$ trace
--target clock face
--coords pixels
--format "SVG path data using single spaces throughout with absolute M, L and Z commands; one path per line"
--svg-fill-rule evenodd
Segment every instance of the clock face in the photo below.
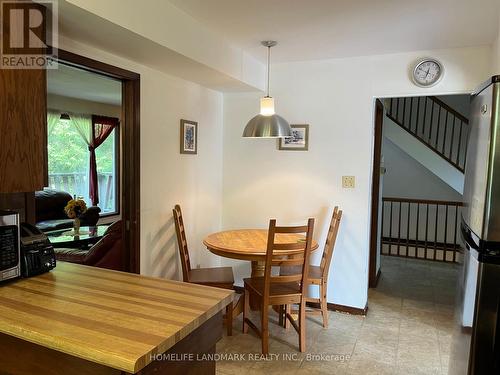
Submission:
M 442 76 L 443 70 L 442 65 L 438 61 L 430 59 L 426 59 L 418 63 L 415 67 L 413 73 L 413 79 L 416 84 L 422 87 L 429 87 L 435 85 L 439 81 Z

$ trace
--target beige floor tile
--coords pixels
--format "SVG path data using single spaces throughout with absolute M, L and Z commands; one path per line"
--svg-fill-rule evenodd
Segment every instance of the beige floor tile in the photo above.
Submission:
M 454 294 L 458 273 L 457 268 L 449 264 L 382 256 L 382 275 L 378 288 L 369 290 L 369 307 L 367 316 L 363 317 L 333 312 L 329 313 L 329 327 L 324 330 L 320 317 L 307 317 L 307 330 L 306 353 L 298 353 L 298 337 L 293 328 L 287 331 L 276 325 L 277 315 L 270 311 L 270 353 L 280 356 L 278 360 L 268 361 L 247 360 L 243 362 L 223 361 L 218 363 L 217 373 L 222 375 L 273 374 L 291 375 L 295 374 L 382 375 L 447 375 L 452 332 L 454 327 Z M 234 320 L 234 337 L 224 336 L 217 346 L 218 353 L 260 354 L 261 340 L 252 332 L 243 336 L 241 332 L 241 316 Z M 252 318 L 259 327 L 259 314 L 252 311 Z

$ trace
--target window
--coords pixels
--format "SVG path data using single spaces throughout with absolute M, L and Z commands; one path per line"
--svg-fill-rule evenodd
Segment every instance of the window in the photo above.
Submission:
M 71 120 L 55 120 L 52 126 L 49 118 L 48 145 L 48 156 L 49 188 L 65 191 L 74 196 L 83 197 L 88 206 L 92 206 L 89 191 L 89 160 L 90 156 L 88 145 Z M 99 200 L 98 205 L 101 209 L 101 214 L 119 213 L 119 204 L 117 199 L 118 157 L 118 149 L 117 144 L 118 138 L 117 127 L 95 151 L 97 164 Z

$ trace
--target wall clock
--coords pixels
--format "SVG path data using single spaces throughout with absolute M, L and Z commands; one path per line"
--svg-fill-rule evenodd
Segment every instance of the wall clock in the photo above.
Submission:
M 442 64 L 438 60 L 430 58 L 426 58 L 418 61 L 414 68 L 412 77 L 415 84 L 421 87 L 430 87 L 436 85 L 441 79 L 443 75 L 444 71 Z

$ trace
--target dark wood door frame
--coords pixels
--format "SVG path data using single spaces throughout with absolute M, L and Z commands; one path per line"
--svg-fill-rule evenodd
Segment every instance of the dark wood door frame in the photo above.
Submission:
M 369 268 L 369 275 L 368 286 L 372 288 L 376 287 L 380 276 L 380 268 L 377 273 L 376 267 L 378 247 L 378 227 L 379 205 L 380 183 L 380 171 L 382 142 L 382 136 L 384 113 L 384 108 L 382 102 L 378 99 L 376 99 L 375 107 L 374 126 L 374 152 L 373 159 L 371 203 L 370 245 Z
M 140 273 L 140 75 L 136 73 L 73 53 L 59 49 L 57 54 L 58 60 L 68 65 L 117 79 L 122 81 L 122 117 L 121 121 L 122 151 L 122 189 L 120 189 L 121 197 L 121 212 L 123 224 L 124 242 L 124 250 L 123 269 L 129 272 Z

